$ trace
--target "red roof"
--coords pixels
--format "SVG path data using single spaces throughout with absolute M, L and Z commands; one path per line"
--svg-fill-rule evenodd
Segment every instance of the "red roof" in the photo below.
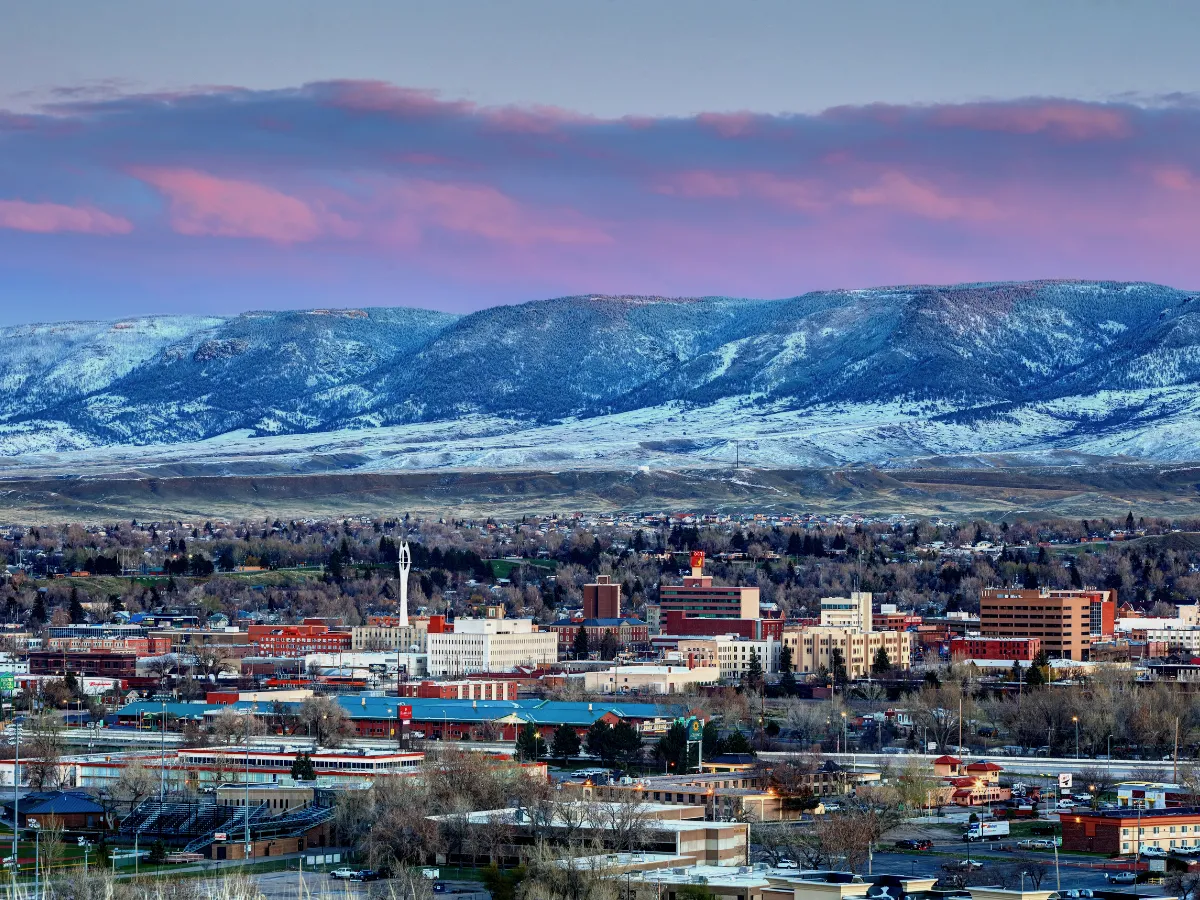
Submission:
M 966 767 L 968 771 L 1004 771 L 1000 765 L 990 762 L 985 761 L 970 764 Z
M 960 759 L 947 755 L 936 758 L 933 762 L 934 765 L 961 765 L 962 761 Z

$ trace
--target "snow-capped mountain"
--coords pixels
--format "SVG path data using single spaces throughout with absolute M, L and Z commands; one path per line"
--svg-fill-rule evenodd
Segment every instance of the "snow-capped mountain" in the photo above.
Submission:
M 738 440 L 744 458 L 761 465 L 903 464 L 921 458 L 1064 452 L 1170 460 L 1200 459 L 1200 302 L 1194 294 L 1154 285 L 1104 282 L 1037 282 L 819 292 L 780 301 L 586 296 L 491 308 L 465 317 L 402 308 L 245 314 L 237 317 L 147 317 L 111 323 L 71 323 L 0 329 L 0 453 L 17 466 L 84 449 L 91 459 L 169 457 L 241 454 L 320 454 L 339 467 L 408 468 L 724 463 Z

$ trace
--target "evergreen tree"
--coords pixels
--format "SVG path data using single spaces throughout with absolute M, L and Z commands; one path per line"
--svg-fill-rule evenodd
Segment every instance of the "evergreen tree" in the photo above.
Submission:
M 743 675 L 743 682 L 748 688 L 757 689 L 762 686 L 764 679 L 763 667 L 762 666 L 756 650 L 751 650 L 750 656 L 747 668 Z
M 718 727 L 715 721 L 711 720 L 705 724 L 703 731 L 702 744 L 703 759 L 710 759 L 725 752 L 725 746 Z
M 588 752 L 600 758 L 605 764 L 610 765 L 615 761 L 618 752 L 614 739 L 614 729 L 606 722 L 598 719 L 589 729 L 586 736 L 586 745 Z
M 574 728 L 564 723 L 558 726 L 553 736 L 551 744 L 551 756 L 565 765 L 568 759 L 577 755 L 581 747 L 581 741 Z
M 687 728 L 679 722 L 674 722 L 670 727 L 665 735 L 658 740 L 655 749 L 655 756 L 667 765 L 670 771 L 675 774 L 685 774 L 689 767 L 689 762 L 686 758 L 687 750 Z
M 295 781 L 316 781 L 316 776 L 315 769 L 309 753 L 300 753 L 293 762 L 291 768 L 291 775 Z
M 44 624 L 47 618 L 44 595 L 39 589 L 30 616 L 33 623 L 39 624 Z
M 587 659 L 589 652 L 589 644 L 588 635 L 586 630 L 581 624 L 578 629 L 574 639 L 574 655 L 576 659 Z
M 641 761 L 642 751 L 642 738 L 635 728 L 626 721 L 620 721 L 613 727 L 610 740 L 616 757 L 621 760 L 626 769 L 636 766 Z
M 517 735 L 516 746 L 518 759 L 522 761 L 536 761 L 540 755 L 544 754 L 546 748 L 544 740 L 536 728 L 532 723 L 526 723 Z
M 343 577 L 343 561 L 341 553 L 335 548 L 330 554 L 328 566 L 328 571 L 331 579 L 336 582 L 340 582 Z
M 1132 533 L 1135 529 L 1135 521 L 1131 510 L 1130 509 L 1125 521 L 1125 531 L 1128 533 Z
M 77 587 L 73 584 L 70 596 L 69 613 L 71 624 L 82 624 L 86 622 L 86 614 L 78 595 Z
M 600 649 L 600 656 L 602 660 L 613 660 L 616 656 L 619 648 L 619 644 L 616 636 L 611 629 L 606 629 L 602 638 Z
M 745 754 L 754 755 L 754 751 L 747 738 L 741 731 L 735 731 L 726 737 L 724 752 L 728 754 Z
M 877 676 L 884 676 L 891 672 L 892 665 L 885 648 L 881 646 L 877 650 L 872 665 L 872 673 Z
M 845 663 L 844 655 L 839 647 L 833 647 L 830 654 L 831 668 L 831 672 L 835 685 L 843 686 L 848 682 L 849 678 Z

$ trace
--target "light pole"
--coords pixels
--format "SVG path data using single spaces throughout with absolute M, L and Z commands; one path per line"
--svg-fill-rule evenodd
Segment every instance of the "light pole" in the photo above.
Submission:
M 843 727 L 843 737 L 842 741 L 843 753 L 848 753 L 847 720 L 847 714 L 843 711 L 841 715 Z
M 40 896 L 40 824 L 38 820 L 32 819 L 27 819 L 27 823 L 35 831 L 35 884 L 33 900 L 39 900 Z
M 166 702 L 164 697 L 162 704 L 162 711 L 160 723 L 160 806 L 165 802 L 165 734 L 166 710 Z
M 18 787 L 20 780 L 19 758 L 20 738 L 20 724 L 14 721 L 15 747 L 15 754 L 13 774 L 13 811 L 12 868 L 12 876 L 13 886 L 12 895 L 16 898 L 16 885 L 18 868 L 19 802 Z
M 1079 719 L 1077 715 L 1071 717 L 1074 724 L 1075 734 L 1075 758 L 1079 760 Z

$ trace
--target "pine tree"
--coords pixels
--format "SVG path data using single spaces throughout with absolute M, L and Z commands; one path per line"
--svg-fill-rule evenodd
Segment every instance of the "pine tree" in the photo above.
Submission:
M 892 665 L 885 648 L 881 646 L 877 649 L 872 666 L 873 675 L 880 676 L 886 675 L 891 671 Z
M 565 766 L 567 760 L 579 753 L 581 746 L 581 741 L 574 728 L 564 723 L 558 726 L 553 736 L 551 746 L 551 756 Z
M 586 628 L 580 625 L 575 636 L 573 650 L 576 659 L 587 659 L 589 652 L 589 642 Z
M 71 590 L 69 610 L 70 620 L 72 624 L 82 624 L 86 622 L 86 614 L 78 595 L 77 587 L 73 585 Z
M 291 775 L 294 780 L 301 781 L 315 781 L 316 777 L 315 769 L 309 753 L 300 753 L 293 762 L 291 768 Z
M 756 650 L 751 650 L 750 656 L 747 668 L 743 675 L 743 683 L 752 689 L 757 689 L 762 685 L 764 678 L 763 668 Z
M 844 657 L 840 648 L 835 647 L 831 649 L 830 658 L 830 662 L 831 672 L 835 685 L 845 685 L 849 679 Z
M 522 761 L 536 761 L 539 756 L 545 752 L 545 741 L 532 723 L 526 723 L 517 735 L 516 746 L 518 759 Z

